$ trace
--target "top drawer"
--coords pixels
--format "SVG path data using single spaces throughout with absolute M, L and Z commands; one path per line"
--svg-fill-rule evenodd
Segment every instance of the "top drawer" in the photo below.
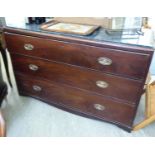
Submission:
M 40 38 L 14 34 L 9 33 L 5 33 L 5 36 L 7 47 L 10 52 L 19 53 L 23 54 L 42 58 L 57 61 L 66 63 L 79 66 L 85 67 L 105 72 L 119 75 L 131 78 L 138 79 L 142 79 L 145 77 L 149 63 L 150 59 L 150 55 L 148 54 L 144 54 L 133 52 L 124 51 L 112 49 L 98 47 L 81 44 L 77 44 L 73 43 L 65 42 Z

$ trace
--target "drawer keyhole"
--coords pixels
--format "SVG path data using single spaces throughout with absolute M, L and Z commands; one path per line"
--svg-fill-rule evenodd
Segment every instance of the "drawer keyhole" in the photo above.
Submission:
M 62 49 L 66 47 L 62 45 L 58 47 L 61 48 L 62 48 Z

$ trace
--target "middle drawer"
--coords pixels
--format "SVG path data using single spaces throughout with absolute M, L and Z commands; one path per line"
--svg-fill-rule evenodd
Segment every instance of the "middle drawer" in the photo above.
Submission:
M 141 82 L 120 77 L 106 74 L 82 68 L 61 63 L 38 59 L 26 56 L 24 56 L 16 54 L 11 54 L 14 70 L 15 72 L 38 77 L 42 78 L 49 81 L 52 81 L 69 85 L 73 87 L 75 87 L 103 95 L 105 95 L 124 100 L 131 102 L 131 104 L 135 104 L 135 102 L 137 102 L 140 91 L 142 84 Z

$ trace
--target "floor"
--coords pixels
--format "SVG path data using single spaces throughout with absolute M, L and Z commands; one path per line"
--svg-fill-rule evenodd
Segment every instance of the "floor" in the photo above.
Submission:
M 28 97 L 23 97 L 19 96 L 16 88 L 14 76 L 12 76 L 12 80 L 15 88 L 11 89 L 9 87 L 9 93 L 6 99 L 3 103 L 2 111 L 4 115 L 6 121 L 7 129 L 7 136 L 10 137 L 49 137 L 87 137 L 85 136 L 92 137 L 120 137 L 143 137 L 147 136 L 148 137 L 155 136 L 155 122 L 145 128 L 140 130 L 136 132 L 128 133 L 114 125 L 104 122 L 94 120 L 83 117 L 69 113 L 48 105 L 42 102 L 32 98 Z M 135 124 L 140 121 L 144 118 L 144 106 L 145 96 L 142 96 L 135 121 Z M 4 67 L 2 65 L 3 73 L 3 77 L 7 83 Z M 10 71 L 13 75 L 11 63 L 9 63 L 10 67 Z

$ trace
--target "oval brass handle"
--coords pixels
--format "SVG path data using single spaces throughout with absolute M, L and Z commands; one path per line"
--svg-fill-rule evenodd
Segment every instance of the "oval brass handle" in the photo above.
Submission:
M 96 81 L 96 85 L 101 88 L 107 88 L 109 85 L 107 82 L 103 81 Z
M 29 67 L 30 70 L 36 71 L 40 68 L 39 67 L 33 64 L 30 64 Z
M 33 86 L 33 90 L 38 91 L 36 92 L 40 92 L 42 89 L 40 86 L 34 85 Z
M 112 60 L 106 57 L 99 57 L 98 59 L 98 63 L 102 64 L 103 65 L 111 65 L 112 64 Z
M 24 47 L 24 49 L 29 51 L 34 49 L 34 46 L 31 44 L 25 44 Z
M 105 106 L 104 106 L 100 104 L 94 104 L 94 108 L 97 110 L 101 111 L 105 110 Z

